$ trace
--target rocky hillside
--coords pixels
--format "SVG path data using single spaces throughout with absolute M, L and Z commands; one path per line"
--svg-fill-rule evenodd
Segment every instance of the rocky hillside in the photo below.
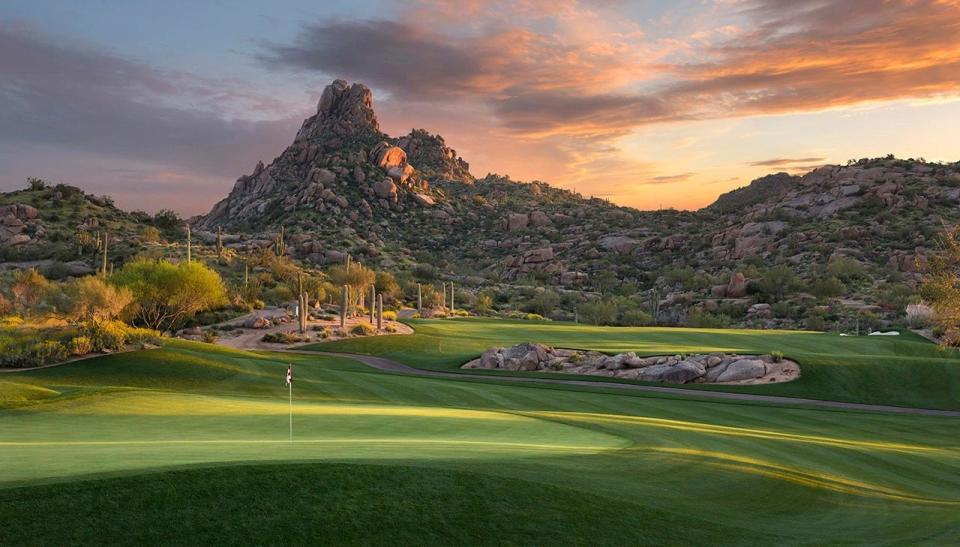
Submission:
M 819 168 L 801 177 L 781 173 L 763 177 L 722 197 L 700 212 L 640 212 L 552 187 L 542 182 L 522 183 L 494 174 L 475 180 L 464 161 L 441 138 L 419 129 L 397 139 L 380 132 L 369 88 L 337 80 L 323 91 L 315 115 L 305 120 L 292 145 L 268 165 L 258 164 L 252 173 L 239 179 L 230 195 L 200 221 L 200 227 L 262 235 L 284 227 L 297 256 L 318 263 L 339 259 L 346 253 L 367 256 L 367 260 L 398 264 L 428 261 L 490 279 L 512 281 L 532 276 L 554 285 L 591 286 L 591 276 L 605 271 L 649 287 L 660 282 L 665 290 L 675 289 L 663 275 L 664 268 L 689 268 L 706 275 L 726 275 L 746 262 L 758 268 L 784 262 L 805 275 L 840 255 L 862 263 L 870 275 L 882 277 L 896 271 L 910 278 L 922 261 L 941 218 L 954 220 L 960 195 L 959 166 L 887 158 Z M 265 245 L 270 236 L 249 241 Z
M 268 164 L 258 163 L 251 173 L 240 177 L 229 195 L 193 224 L 198 241 L 212 242 L 221 228 L 225 244 L 243 255 L 273 246 L 278 231 L 284 231 L 287 252 L 301 260 L 321 266 L 342 261 L 347 255 L 387 270 L 409 270 L 426 265 L 441 276 L 475 286 L 544 286 L 580 294 L 602 293 L 632 298 L 641 293 L 650 303 L 643 305 L 664 322 L 682 322 L 693 313 L 722 313 L 738 321 L 761 320 L 768 326 L 793 326 L 810 319 L 810 313 L 837 314 L 837 309 L 884 315 L 900 313 L 913 296 L 942 222 L 960 223 L 960 163 L 944 164 L 887 157 L 819 168 L 802 176 L 774 173 L 719 197 L 715 203 L 699 211 L 637 211 L 538 182 L 519 182 L 497 174 L 475 179 L 465 161 L 439 137 L 419 128 L 395 138 L 381 132 L 368 87 L 337 80 L 323 90 L 314 115 L 305 120 L 290 146 Z M 84 256 L 85 246 L 76 239 L 103 229 L 134 245 L 147 225 L 159 219 L 119 211 L 106 200 L 60 184 L 1 196 L 0 246 L 7 261 Z M 166 234 L 166 241 L 178 242 L 176 234 Z

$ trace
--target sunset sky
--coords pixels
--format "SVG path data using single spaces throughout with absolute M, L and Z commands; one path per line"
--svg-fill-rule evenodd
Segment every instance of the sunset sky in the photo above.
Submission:
M 381 2 L 102 1 L 72 2 L 6 0 L 0 4 L 0 190 L 23 188 L 26 177 L 37 176 L 113 195 L 125 209 L 173 208 L 185 215 L 205 212 L 261 159 L 268 163 L 291 142 L 302 120 L 313 112 L 323 87 L 337 77 L 371 86 L 382 129 L 396 137 L 417 126 L 442 135 L 469 162 L 476 177 L 494 171 L 521 180 L 537 179 L 638 208 L 700 208 L 722 193 L 773 171 L 801 172 L 822 164 L 884 154 L 949 161 L 960 159 L 960 0 L 801 0 L 547 1 Z

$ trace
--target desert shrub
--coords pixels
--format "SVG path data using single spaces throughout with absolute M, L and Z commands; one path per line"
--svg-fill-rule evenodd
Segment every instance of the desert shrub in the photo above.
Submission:
M 54 261 L 42 269 L 43 276 L 51 280 L 61 280 L 67 278 L 70 274 L 70 270 L 65 263 L 58 261 Z
M 124 324 L 117 321 L 105 321 L 101 323 L 91 324 L 87 330 L 87 336 L 90 338 L 94 351 L 103 352 L 118 351 L 123 349 L 127 341 L 128 329 Z
M 543 316 L 539 314 L 533 313 L 528 313 L 524 315 L 523 314 L 523 319 L 529 321 L 542 321 L 547 319 Z
M 37 366 L 64 361 L 69 356 L 69 352 L 66 346 L 62 342 L 51 340 L 47 340 L 35 343 L 30 347 L 28 355 L 32 363 Z
M 160 334 L 156 331 L 150 329 L 127 327 L 127 343 L 142 347 L 147 344 L 154 345 L 158 345 L 160 342 Z
M 386 321 L 396 321 L 398 316 L 396 311 L 389 310 L 383 312 L 383 319 Z
M 927 326 L 932 322 L 934 315 L 932 308 L 923 304 L 910 304 L 906 306 L 906 316 L 908 324 L 911 328 L 923 328 Z
M 146 226 L 143 230 L 141 237 L 144 242 L 153 243 L 159 242 L 162 236 L 160 231 L 158 227 L 152 226 Z
M 606 302 L 599 300 L 581 303 L 577 308 L 577 313 L 580 321 L 594 325 L 608 325 L 613 323 L 616 319 L 617 309 L 613 303 Z
M 903 310 L 910 304 L 917 301 L 918 296 L 910 287 L 903 283 L 885 283 L 877 290 L 877 299 L 881 306 L 888 310 Z
M 771 354 L 773 361 L 778 363 L 783 361 L 784 355 L 785 354 L 781 351 L 772 351 Z
M 867 274 L 862 264 L 853 258 L 845 257 L 839 257 L 834 259 L 828 264 L 827 269 L 829 274 L 836 277 L 845 282 L 855 281 L 854 280 L 866 278 Z
M 217 338 L 216 332 L 212 330 L 204 330 L 201 339 L 203 342 L 212 344 L 216 342 Z
M 816 297 L 824 298 L 837 297 L 843 295 L 846 290 L 845 284 L 837 277 L 832 276 L 825 278 L 816 280 L 810 285 L 810 290 Z
M 697 328 L 727 328 L 730 324 L 730 317 L 720 313 L 714 313 L 697 310 L 690 314 L 687 320 L 687 326 Z
M 621 314 L 619 323 L 624 326 L 645 326 L 653 324 L 653 316 L 638 308 L 627 310 Z
M 357 336 L 369 336 L 375 334 L 376 330 L 372 325 L 364 321 L 361 321 L 354 325 L 350 329 L 350 334 Z
M 285 332 L 274 332 L 265 334 L 261 339 L 261 341 L 268 343 L 291 344 L 303 341 L 303 339 L 297 334 Z
M 281 305 L 289 302 L 294 299 L 294 294 L 292 290 L 285 285 L 278 285 L 268 290 L 263 293 L 263 298 L 265 302 L 275 305 Z
M 805 321 L 805 326 L 807 330 L 816 331 L 823 331 L 827 330 L 827 325 L 826 321 L 824 317 L 820 315 L 812 315 L 807 317 Z
M 224 306 L 228 303 L 226 288 L 218 273 L 201 263 L 197 262 L 174 264 L 164 260 L 155 261 L 146 259 L 129 262 L 110 279 L 119 286 L 128 288 L 133 295 L 136 316 L 140 323 L 156 330 L 175 330 L 199 312 Z
M 492 309 L 493 305 L 493 301 L 491 297 L 487 294 L 480 294 L 475 300 L 473 306 L 473 311 L 480 315 L 484 315 L 489 313 Z
M 86 336 L 77 336 L 70 340 L 70 353 L 75 356 L 81 356 L 89 354 L 93 351 L 93 344 L 90 338 Z
M 559 294 L 552 290 L 548 289 L 540 292 L 530 299 L 524 309 L 527 311 L 541 315 L 547 315 L 559 306 L 561 301 Z
M 391 324 L 387 324 L 389 325 L 385 325 L 384 330 L 389 333 L 394 333 L 398 332 L 398 328 L 395 325 Z
M 123 287 L 116 287 L 109 284 L 100 277 L 86 276 L 67 283 L 64 288 L 67 313 L 71 320 L 80 323 L 96 323 L 115 320 L 128 305 L 132 302 L 133 298 L 131 291 Z

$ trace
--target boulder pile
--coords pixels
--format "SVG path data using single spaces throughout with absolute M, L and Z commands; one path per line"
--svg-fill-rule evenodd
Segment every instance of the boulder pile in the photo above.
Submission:
M 791 381 L 799 377 L 800 371 L 798 363 L 769 355 L 740 355 L 721 353 L 663 356 L 639 356 L 631 352 L 611 356 L 598 352 L 560 349 L 537 343 L 525 343 L 507 348 L 493 348 L 461 367 L 467 369 L 500 369 L 516 371 L 537 371 L 606 376 L 651 382 L 753 384 Z

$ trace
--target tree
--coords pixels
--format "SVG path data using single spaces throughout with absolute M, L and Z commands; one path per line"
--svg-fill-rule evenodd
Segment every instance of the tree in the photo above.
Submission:
M 380 272 L 376 274 L 375 284 L 377 293 L 382 294 L 385 302 L 392 303 L 397 299 L 401 292 L 400 286 L 392 274 L 388 272 Z
M 10 287 L 10 291 L 14 304 L 24 309 L 29 309 L 38 305 L 46 299 L 54 291 L 54 285 L 35 269 L 31 269 L 21 270 L 15 273 Z
M 942 341 L 944 345 L 956 346 L 960 344 L 960 274 L 960 225 L 956 226 L 944 226 L 943 232 L 938 239 L 940 251 L 929 259 L 928 273 L 921 286 L 921 295 L 932 307 L 934 314 L 933 320 L 943 331 Z
M 620 282 L 616 274 L 610 271 L 603 271 L 593 277 L 593 284 L 599 292 L 606 293 L 613 288 L 617 286 Z
M 843 295 L 846 290 L 846 286 L 841 280 L 836 277 L 828 277 L 828 278 L 816 280 L 811 285 L 810 289 L 813 294 L 818 297 L 823 298 L 837 297 Z
M 784 265 L 779 265 L 768 269 L 764 273 L 759 283 L 759 288 L 762 293 L 773 298 L 778 302 L 782 300 L 788 290 L 792 290 L 796 284 L 796 275 L 790 268 Z
M 526 307 L 528 311 L 545 316 L 556 310 L 559 306 L 561 302 L 560 296 L 553 290 L 548 289 L 540 292 L 529 301 Z
M 174 330 L 199 312 L 217 308 L 227 303 L 226 289 L 220 275 L 202 263 L 196 262 L 174 264 L 165 260 L 138 260 L 128 263 L 111 279 L 119 286 L 129 288 L 134 298 L 132 305 L 140 322 L 149 327 L 158 330 Z
M 477 296 L 474 302 L 473 309 L 474 312 L 480 315 L 484 315 L 488 313 L 492 310 L 493 302 L 492 297 L 484 293 Z
M 614 323 L 617 313 L 617 307 L 612 303 L 599 300 L 581 303 L 577 308 L 577 312 L 580 320 L 586 323 L 594 325 L 606 325 Z
M 72 320 L 78 323 L 97 324 L 116 319 L 121 313 L 133 300 L 133 296 L 130 290 L 124 287 L 117 287 L 105 282 L 101 277 L 87 276 L 74 280 L 66 285 L 64 292 L 67 302 L 67 313 Z

